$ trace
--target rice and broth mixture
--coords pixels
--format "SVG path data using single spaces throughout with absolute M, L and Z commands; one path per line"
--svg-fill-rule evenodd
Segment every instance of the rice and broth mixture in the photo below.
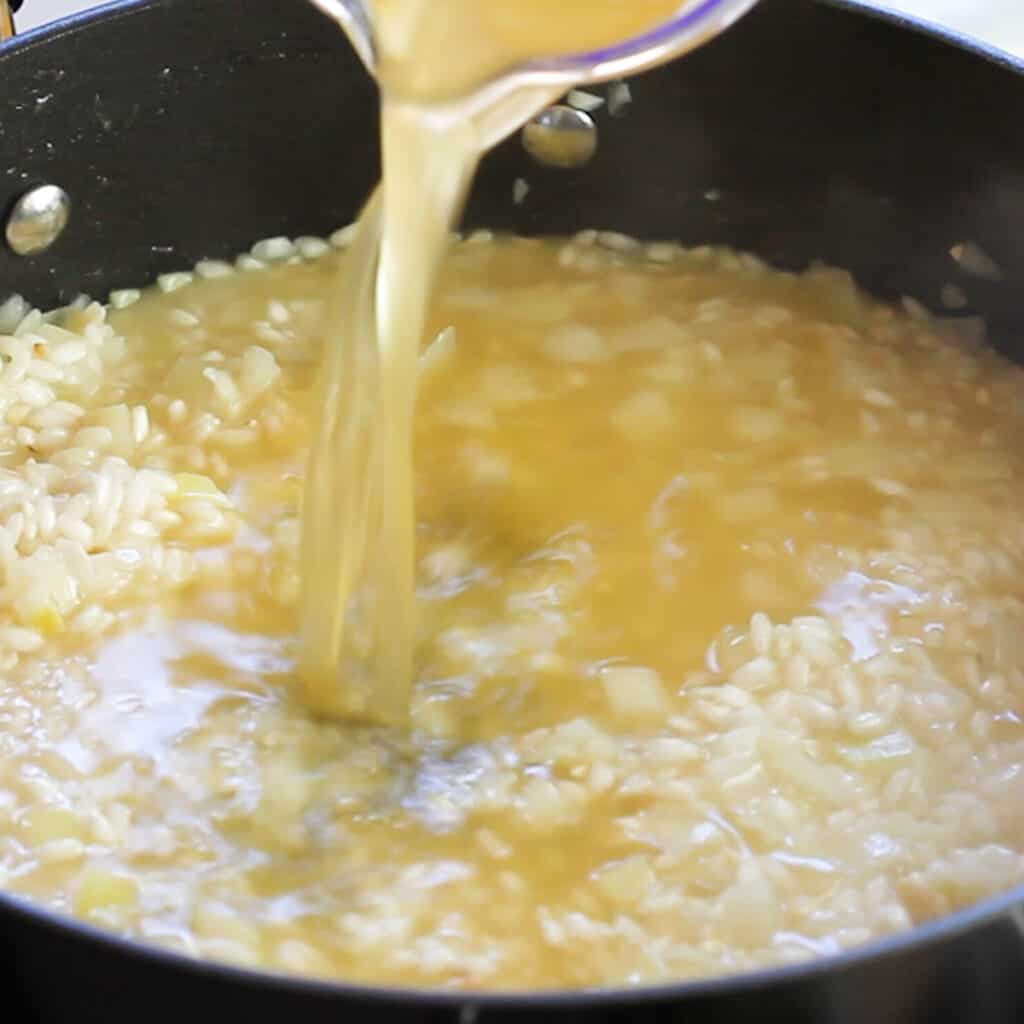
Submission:
M 422 18 L 427 4 L 378 2 L 386 179 L 359 223 L 334 238 L 346 261 L 322 239 L 268 239 L 233 265 L 208 261 L 149 290 L 41 315 L 14 299 L 0 309 L 0 878 L 8 889 L 154 944 L 249 965 L 376 982 L 482 988 L 551 988 L 696 977 L 823 955 L 905 927 L 1024 881 L 1022 594 L 1021 371 L 957 339 L 914 306 L 900 312 L 870 302 L 841 271 L 773 272 L 751 257 L 591 232 L 561 243 L 471 236 L 445 258 L 450 229 L 481 151 L 549 97 L 533 93 L 476 121 L 444 105 L 534 48 L 502 5 L 448 0 L 450 20 Z M 433 33 L 445 25 L 480 42 L 460 63 Z M 676 4 L 630 7 L 644 27 Z
M 544 988 L 692 977 L 811 957 L 903 928 L 1024 881 L 1022 673 L 1022 373 L 990 352 L 971 349 L 927 320 L 872 303 L 838 270 L 783 274 L 735 253 L 651 245 L 593 232 L 564 243 L 471 237 L 447 257 L 421 361 L 415 424 L 419 639 L 410 728 L 362 728 L 311 717 L 295 695 L 300 500 L 323 318 L 339 258 L 317 239 L 264 242 L 238 265 L 201 264 L 197 280 L 175 275 L 120 312 L 92 304 L 43 317 L 8 304 L 0 332 L 3 612 L 0 705 L 0 863 L 6 888 L 155 944 L 246 964 L 389 983 Z

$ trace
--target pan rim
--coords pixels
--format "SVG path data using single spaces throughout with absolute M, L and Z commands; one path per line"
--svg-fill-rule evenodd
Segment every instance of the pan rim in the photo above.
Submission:
M 890 24 L 894 27 L 928 37 L 1015 72 L 1024 74 L 1024 54 L 1017 55 L 961 31 L 922 17 L 906 13 L 891 6 L 884 0 L 808 0 L 812 3 Z M 138 15 L 151 8 L 163 6 L 167 0 L 107 0 L 102 3 L 81 12 L 66 16 L 17 34 L 11 38 L 0 42 L 0 60 L 51 41 L 94 23 Z
M 1024 889 L 1024 884 L 893 936 L 876 939 L 855 948 L 800 963 L 692 980 L 685 980 L 632 987 L 615 986 L 574 989 L 513 990 L 449 990 L 435 988 L 384 986 L 300 976 L 192 957 L 138 939 L 125 937 L 0 888 L 0 913 L 99 945 L 110 952 L 163 969 L 191 971 L 209 980 L 326 1000 L 352 1000 L 383 1007 L 397 1003 L 426 1010 L 533 1011 L 579 1010 L 699 1000 L 787 987 L 822 975 L 851 970 L 873 960 L 940 944 L 982 927 L 1004 921 L 1019 932 L 1024 945 Z M 1024 77 L 1024 56 L 1019 57 L 963 33 L 868 0 L 810 0 L 815 4 L 888 24 L 894 29 L 913 32 Z M 0 43 L 0 67 L 8 59 L 95 24 L 138 16 L 168 0 L 112 0 L 86 11 L 34 28 Z

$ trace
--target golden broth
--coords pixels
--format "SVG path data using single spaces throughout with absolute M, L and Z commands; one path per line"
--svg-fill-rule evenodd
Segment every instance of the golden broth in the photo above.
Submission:
M 392 96 L 421 102 L 458 99 L 502 73 L 534 60 L 584 53 L 620 44 L 654 29 L 695 4 L 671 0 L 577 0 L 555 5 L 538 0 L 371 0 L 379 45 L 381 76 Z
M 5 582 L 0 637 L 0 869 L 7 888 L 148 942 L 256 966 L 373 982 L 492 989 L 634 984 L 731 972 L 850 948 L 1024 881 L 1022 593 L 1021 371 L 924 320 L 871 302 L 838 270 L 784 275 L 736 253 L 650 245 L 592 232 L 572 242 L 469 239 L 447 257 L 420 362 L 415 438 L 418 640 L 409 729 L 361 729 L 311 717 L 294 696 L 302 480 L 335 255 L 244 272 L 203 264 L 205 279 L 110 314 L 95 306 L 44 323 L 31 315 L 1 343 L 0 552 Z

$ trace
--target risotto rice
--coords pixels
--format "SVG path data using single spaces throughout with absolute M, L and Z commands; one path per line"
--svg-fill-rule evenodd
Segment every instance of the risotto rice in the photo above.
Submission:
M 143 293 L 127 291 L 45 315 L 14 299 L 0 307 L 0 874 L 5 888 L 128 935 L 197 956 L 344 979 L 471 988 L 549 988 L 701 977 L 828 954 L 905 928 L 1024 882 L 1024 600 L 1022 373 L 913 306 L 899 311 L 870 300 L 839 270 L 780 273 L 745 255 L 589 232 L 559 243 L 470 236 L 449 257 L 422 366 L 416 440 L 421 635 L 410 733 L 312 719 L 292 697 L 299 503 L 322 310 L 345 231 L 332 239 L 267 239 L 233 265 L 210 260 Z

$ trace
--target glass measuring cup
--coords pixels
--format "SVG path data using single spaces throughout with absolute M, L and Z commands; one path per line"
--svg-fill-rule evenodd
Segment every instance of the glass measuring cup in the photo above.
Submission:
M 689 3 L 682 2 L 676 15 L 644 33 L 603 48 L 527 61 L 502 73 L 459 101 L 459 115 L 475 117 L 481 124 L 482 135 L 493 145 L 507 132 L 507 124 L 519 114 L 523 122 L 558 94 L 573 87 L 609 81 L 644 71 L 694 50 L 721 33 L 755 5 L 758 0 L 695 0 Z M 310 0 L 313 4 L 342 26 L 359 57 L 371 75 L 375 74 L 376 50 L 372 19 L 364 0 Z

